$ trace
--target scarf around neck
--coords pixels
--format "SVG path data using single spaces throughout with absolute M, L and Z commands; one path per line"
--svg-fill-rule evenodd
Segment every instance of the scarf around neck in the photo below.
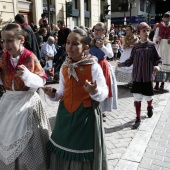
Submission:
M 93 56 L 89 54 L 87 55 L 86 55 L 80 60 L 76 62 L 74 62 L 67 56 L 65 61 L 62 66 L 62 68 L 64 68 L 68 67 L 68 73 L 69 79 L 72 75 L 76 80 L 77 81 L 79 81 L 78 77 L 76 73 L 75 68 L 79 66 L 80 65 L 87 65 L 91 64 L 98 63 L 98 61 L 97 57 Z

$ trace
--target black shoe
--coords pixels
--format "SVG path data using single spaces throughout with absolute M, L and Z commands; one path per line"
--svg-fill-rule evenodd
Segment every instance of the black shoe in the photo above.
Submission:
M 159 90 L 163 91 L 161 90 L 164 90 L 164 85 L 161 85 L 159 89 Z
M 152 106 L 148 106 L 147 109 L 148 112 L 147 113 L 148 117 L 151 118 L 153 114 L 153 107 Z
M 132 126 L 132 129 L 136 129 L 140 126 L 140 122 L 142 122 L 138 119 L 137 118 L 135 122 Z
M 161 89 L 157 86 L 155 86 L 154 89 L 155 91 L 159 91 Z

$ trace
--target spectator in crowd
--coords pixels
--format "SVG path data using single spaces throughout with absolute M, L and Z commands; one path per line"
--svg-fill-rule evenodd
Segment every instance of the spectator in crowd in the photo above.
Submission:
M 47 31 L 47 35 L 43 37 L 43 41 L 46 42 L 49 36 L 52 36 L 52 32 L 50 26 L 46 20 L 43 20 L 43 23 L 40 28 L 45 28 Z
M 157 24 L 154 24 L 152 30 L 150 31 L 149 38 L 152 42 L 153 40 L 153 38 L 155 33 L 156 27 L 157 27 L 159 23 L 155 23 Z
M 119 33 L 119 29 L 120 28 L 116 27 L 114 33 L 114 35 L 118 35 Z
M 110 29 L 110 31 L 108 32 L 115 34 L 115 27 L 113 23 L 112 22 Z
M 53 34 L 57 34 L 58 36 L 58 31 L 60 30 L 58 26 L 53 24 L 53 31 L 52 29 Z
M 55 40 L 54 45 L 55 43 L 56 52 L 60 47 L 58 44 L 58 34 L 56 33 L 54 33 L 53 36 Z
M 28 23 L 26 23 L 24 16 L 21 14 L 17 14 L 15 17 L 15 22 L 18 23 L 27 34 L 27 36 L 26 36 L 24 44 L 25 48 L 26 48 L 34 53 L 39 60 L 40 58 L 40 54 L 39 45 L 38 45 L 36 37 L 30 26 L 29 27 Z
M 88 34 L 90 37 L 91 38 L 93 38 L 93 34 L 92 29 L 90 26 L 87 30 Z
M 41 47 L 44 43 L 44 37 L 48 36 L 47 35 L 47 31 L 46 28 L 40 28 L 40 30 L 36 33 L 35 33 L 39 47 L 40 51 L 41 49 Z
M 46 63 L 44 68 L 46 72 L 47 76 L 50 80 L 52 80 L 54 75 L 52 74 L 54 74 L 53 61 L 56 54 L 57 53 L 56 48 L 54 42 L 55 44 L 55 40 L 54 37 L 50 36 L 49 35 L 48 40 L 45 44 L 42 45 L 41 50 L 41 58 L 46 60 Z
M 120 58 L 122 51 L 122 43 L 121 39 L 122 41 L 121 37 L 123 36 L 118 35 L 114 35 L 114 41 L 113 42 L 117 41 L 118 47 L 119 45 L 117 56 L 117 58 Z
M 109 36 L 109 40 L 112 44 L 114 41 L 114 33 L 110 33 Z
M 118 48 L 119 50 L 118 40 L 115 40 L 112 44 L 113 54 L 114 52 L 114 57 L 112 57 L 116 60 L 117 60 Z
M 125 28 L 120 28 L 119 33 L 118 31 L 118 35 L 123 36 L 125 36 L 126 35 Z
M 41 19 L 39 21 L 39 23 L 38 21 L 40 28 L 43 24 L 43 21 L 46 20 L 48 24 L 48 19 L 46 14 L 44 13 L 41 14 Z
M 41 48 L 41 57 L 44 58 L 47 56 L 52 57 L 50 58 L 54 58 L 54 56 L 55 56 L 57 52 L 56 51 L 55 44 L 54 46 L 55 41 L 54 37 L 50 36 L 49 35 L 47 42 L 44 43 Z
M 35 22 L 31 21 L 30 25 L 34 33 L 37 32 L 38 28 L 37 27 L 34 23 Z
M 70 29 L 65 26 L 64 21 L 60 20 L 57 22 L 57 24 L 60 30 L 58 32 L 58 44 L 61 46 L 65 46 L 66 42 L 68 36 L 71 31 Z

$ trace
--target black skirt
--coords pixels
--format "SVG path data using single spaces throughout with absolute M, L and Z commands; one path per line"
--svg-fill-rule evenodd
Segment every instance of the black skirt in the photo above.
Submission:
M 131 88 L 131 93 L 138 93 L 146 96 L 150 96 L 154 95 L 153 89 L 153 85 L 152 82 L 133 82 L 132 89 Z

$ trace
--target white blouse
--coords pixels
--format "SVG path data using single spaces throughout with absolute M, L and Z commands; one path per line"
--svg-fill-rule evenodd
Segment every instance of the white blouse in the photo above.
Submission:
M 105 53 L 105 57 L 104 55 L 105 59 L 106 57 L 111 58 L 114 56 L 112 48 L 111 43 L 107 43 L 106 45 L 102 45 L 104 46 L 100 49 Z
M 100 102 L 105 100 L 105 99 L 108 95 L 108 88 L 106 84 L 105 78 L 104 77 L 103 72 L 100 65 L 97 63 L 96 63 L 92 65 L 92 69 L 90 70 L 92 70 L 91 75 L 92 73 L 92 81 L 94 82 L 96 80 L 98 92 L 96 94 L 92 95 L 90 93 L 91 98 L 95 100 Z M 63 95 L 64 91 L 65 82 L 64 79 L 62 72 L 62 67 L 60 70 L 60 77 L 59 86 L 56 92 L 55 98 L 51 99 L 53 100 L 57 100 L 57 101 L 61 99 Z

